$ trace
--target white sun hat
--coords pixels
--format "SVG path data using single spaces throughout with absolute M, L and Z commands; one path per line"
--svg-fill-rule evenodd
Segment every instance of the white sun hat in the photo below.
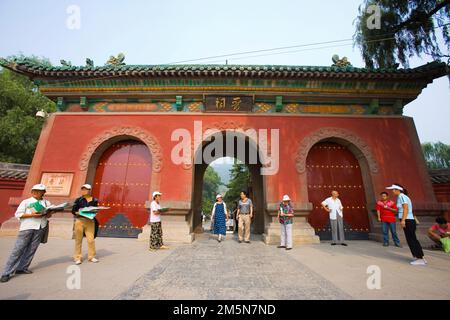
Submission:
M 84 184 L 84 186 L 83 184 L 81 188 L 84 188 L 90 190 L 92 189 L 92 186 L 89 184 Z
M 153 198 L 158 195 L 162 195 L 163 194 L 158 191 L 154 191 L 152 195 Z
M 288 195 L 284 195 L 282 201 L 290 201 L 291 200 L 289 196 Z
M 216 197 L 216 199 L 222 198 L 222 195 L 221 194 L 217 194 Z
M 32 188 L 31 190 L 35 190 L 44 191 L 46 190 L 46 186 L 43 184 L 35 184 Z
M 405 190 L 400 186 L 393 184 L 390 186 L 385 188 L 389 190 L 395 190 L 393 189 L 403 191 Z

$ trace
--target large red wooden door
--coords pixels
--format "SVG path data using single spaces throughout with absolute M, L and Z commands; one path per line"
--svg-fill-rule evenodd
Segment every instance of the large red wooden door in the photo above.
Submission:
M 140 142 L 132 140 L 127 140 L 115 143 L 104 152 L 99 161 L 96 171 L 93 188 L 93 193 L 94 197 L 99 198 L 99 205 L 111 207 L 109 209 L 100 211 L 97 217 L 100 226 L 99 231 L 99 236 L 112 237 L 137 237 L 148 220 L 148 214 L 145 208 L 145 203 L 149 196 L 149 192 L 151 176 L 151 155 L 146 145 Z
M 331 239 L 331 233 L 328 213 L 321 208 L 321 202 L 331 195 L 331 190 L 337 190 L 340 194 L 340 198 L 344 207 L 344 226 L 346 238 L 351 239 L 368 239 L 369 229 L 369 221 L 365 195 L 360 167 L 358 162 L 354 155 L 344 146 L 335 143 L 327 142 L 323 142 L 313 146 L 308 155 L 307 160 L 308 195 L 310 200 L 313 204 L 313 209 L 308 220 L 322 240 L 327 240 Z

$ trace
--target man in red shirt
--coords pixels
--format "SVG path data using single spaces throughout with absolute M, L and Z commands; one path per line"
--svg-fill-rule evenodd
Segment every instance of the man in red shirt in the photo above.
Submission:
M 395 202 L 388 199 L 388 193 L 383 191 L 380 195 L 380 199 L 376 205 L 376 209 L 378 217 L 378 221 L 382 222 L 383 242 L 383 246 L 389 246 L 389 229 L 391 232 L 394 243 L 396 247 L 400 247 L 400 241 L 397 235 L 396 230 L 396 216 L 397 208 Z

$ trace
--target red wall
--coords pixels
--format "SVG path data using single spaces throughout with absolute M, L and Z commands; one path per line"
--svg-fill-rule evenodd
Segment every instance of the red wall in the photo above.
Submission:
M 433 184 L 433 188 L 438 202 L 446 203 L 450 203 L 450 183 L 445 183 L 447 184 Z M 449 220 L 450 222 L 450 211 L 446 211 L 445 213 L 444 211 L 444 215 L 448 222 Z
M 81 179 L 79 168 L 80 159 L 90 141 L 94 139 L 103 132 L 117 126 L 137 126 L 149 132 L 158 140 L 163 152 L 163 164 L 160 189 L 164 194 L 164 200 L 191 201 L 193 170 L 186 170 L 180 165 L 173 164 L 170 160 L 171 149 L 176 144 L 170 140 L 174 129 L 185 128 L 192 132 L 195 120 L 203 120 L 203 129 L 212 124 L 230 121 L 257 129 L 280 129 L 280 169 L 277 175 L 266 177 L 267 202 L 277 202 L 283 194 L 289 194 L 294 201 L 307 202 L 299 189 L 307 187 L 300 184 L 295 163 L 296 154 L 302 139 L 323 127 L 338 127 L 352 132 L 366 143 L 379 164 L 379 173 L 372 175 L 373 189 L 376 194 L 392 183 L 397 182 L 407 186 L 415 202 L 435 202 L 430 183 L 423 178 L 425 168 L 421 154 L 419 141 L 411 118 L 403 117 L 365 117 L 264 115 L 169 113 L 147 114 L 101 114 L 97 113 L 71 114 L 53 114 L 42 134 L 35 155 L 27 183 L 27 188 L 40 180 L 43 171 L 70 172 L 75 173 L 71 196 L 76 197 L 80 185 L 84 183 Z
M 24 180 L 20 180 L 0 179 L 0 224 L 12 217 L 14 215 L 15 209 L 9 205 L 9 201 L 11 197 L 19 197 L 22 195 L 25 182 Z

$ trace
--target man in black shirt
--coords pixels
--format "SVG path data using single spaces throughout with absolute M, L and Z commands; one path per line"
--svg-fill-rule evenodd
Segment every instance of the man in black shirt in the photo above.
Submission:
M 95 248 L 95 238 L 96 220 L 87 218 L 80 215 L 79 214 L 80 209 L 92 206 L 98 206 L 98 200 L 91 196 L 91 192 L 92 188 L 90 184 L 86 184 L 81 187 L 81 197 L 77 198 L 74 203 L 72 210 L 72 214 L 76 217 L 74 229 L 75 241 L 75 247 L 74 260 L 77 265 L 82 264 L 82 244 L 83 236 L 85 235 L 87 240 L 88 246 L 88 261 L 95 263 L 100 261 L 95 257 L 96 253 Z

